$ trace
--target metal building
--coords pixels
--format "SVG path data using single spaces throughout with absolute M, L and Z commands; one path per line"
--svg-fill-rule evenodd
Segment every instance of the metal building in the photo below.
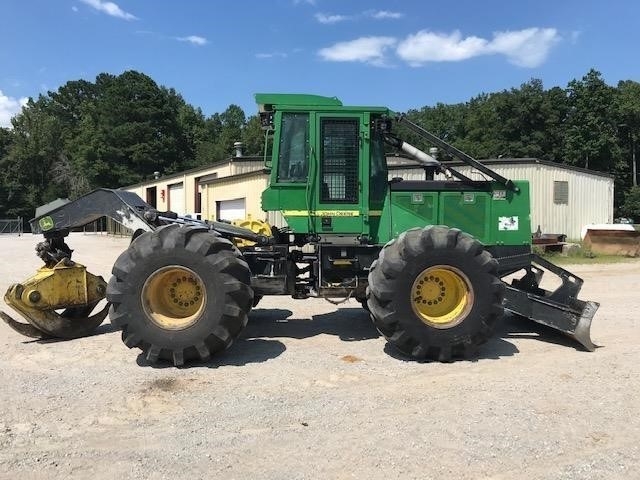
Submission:
M 260 209 L 260 195 L 267 185 L 268 177 L 263 171 L 264 163 L 262 157 L 241 157 L 231 158 L 223 162 L 153 179 L 123 188 L 138 195 L 148 203 L 161 211 L 171 210 L 181 215 L 190 215 L 194 218 L 206 220 L 227 220 L 244 219 L 248 214 L 257 219 L 266 220 L 266 214 Z

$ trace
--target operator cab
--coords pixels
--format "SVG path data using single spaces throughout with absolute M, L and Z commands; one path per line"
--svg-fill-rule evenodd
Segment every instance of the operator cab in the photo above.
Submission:
M 265 160 L 270 172 L 270 186 L 262 193 L 263 210 L 280 210 L 294 232 L 326 238 L 336 235 L 366 242 L 377 229 L 388 186 L 382 125 L 388 125 L 384 120 L 390 113 L 386 107 L 344 107 L 337 98 L 311 95 L 259 94 L 255 96 L 259 105 L 262 125 L 274 138 L 271 158 Z

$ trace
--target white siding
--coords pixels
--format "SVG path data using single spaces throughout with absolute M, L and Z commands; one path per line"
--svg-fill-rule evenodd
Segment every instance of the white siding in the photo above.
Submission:
M 231 175 L 237 175 L 250 172 L 262 170 L 264 167 L 264 160 L 256 160 L 254 161 L 232 162 L 232 171 Z

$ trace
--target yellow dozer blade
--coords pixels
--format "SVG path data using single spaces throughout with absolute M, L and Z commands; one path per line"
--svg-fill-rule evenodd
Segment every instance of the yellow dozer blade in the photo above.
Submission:
M 100 300 L 105 297 L 106 283 L 103 278 L 89 273 L 83 265 L 64 258 L 52 267 L 45 266 L 39 269 L 36 274 L 23 283 L 11 285 L 4 296 L 5 302 L 19 313 L 27 320 L 27 324 L 15 320 L 4 312 L 0 312 L 0 317 L 17 332 L 32 338 L 61 338 L 66 339 L 82 337 L 90 334 L 102 323 L 108 312 L 108 305 L 102 310 L 90 317 L 91 313 Z M 55 311 L 64 309 L 61 314 Z

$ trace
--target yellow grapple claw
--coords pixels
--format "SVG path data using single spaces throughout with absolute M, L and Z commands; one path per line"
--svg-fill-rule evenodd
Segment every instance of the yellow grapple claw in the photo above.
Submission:
M 84 266 L 65 258 L 52 267 L 45 266 L 39 269 L 36 274 L 21 284 L 11 285 L 4 296 L 5 302 L 17 311 L 27 320 L 28 324 L 18 322 L 2 311 L 0 316 L 9 326 L 19 333 L 34 338 L 76 338 L 88 335 L 102 323 L 108 312 L 108 305 L 102 310 L 92 316 L 89 316 L 99 301 L 105 297 L 106 283 L 103 278 L 89 273 Z M 55 311 L 65 309 L 61 314 Z

